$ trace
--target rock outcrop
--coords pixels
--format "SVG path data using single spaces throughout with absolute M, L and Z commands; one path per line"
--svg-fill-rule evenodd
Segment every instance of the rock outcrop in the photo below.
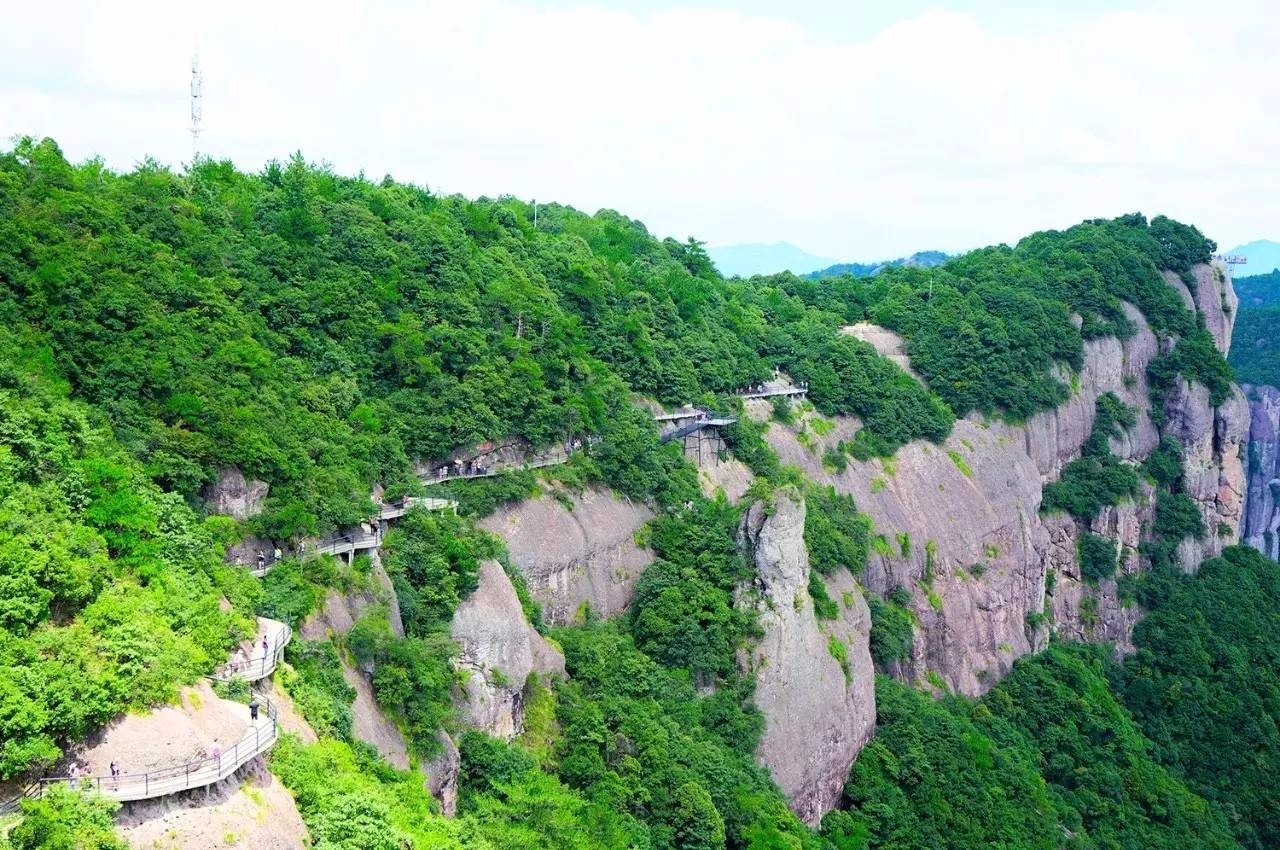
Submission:
M 751 649 L 747 665 L 757 678 L 754 700 L 766 721 L 756 755 L 780 787 L 794 812 L 812 826 L 836 805 L 854 758 L 875 731 L 874 674 L 869 649 L 870 614 L 855 581 L 845 572 L 828 580 L 829 594 L 838 602 L 839 616 L 831 621 L 818 620 L 808 590 L 810 567 L 804 539 L 805 504 L 786 492 L 777 493 L 771 508 L 756 502 L 743 519 L 742 539 L 756 565 L 757 577 L 752 588 L 740 591 L 738 604 L 755 606 L 764 637 Z
M 478 588 L 457 607 L 449 631 L 461 649 L 455 663 L 466 675 L 466 713 L 468 725 L 509 741 L 523 730 L 524 710 L 523 699 L 526 682 L 531 674 L 564 676 L 564 657 L 526 621 L 513 585 L 501 566 L 495 560 L 481 562 Z
M 1280 389 L 1268 386 L 1247 386 L 1243 388 L 1249 402 L 1251 417 L 1248 444 L 1246 511 L 1243 532 L 1245 542 L 1271 559 L 1280 561 Z
M 348 633 L 357 621 L 370 612 L 375 612 L 386 617 L 390 630 L 396 637 L 404 637 L 405 633 L 399 607 L 399 602 L 390 578 L 381 562 L 379 551 L 375 549 L 370 554 L 372 566 L 367 587 L 342 593 L 332 589 L 328 591 L 320 609 L 305 619 L 300 627 L 300 635 L 307 640 L 322 640 L 333 634 L 342 635 Z
M 618 498 L 608 491 L 588 490 L 572 498 L 572 509 L 548 494 L 501 508 L 478 525 L 504 539 L 514 564 L 521 570 L 531 594 L 542 606 L 546 622 L 559 625 L 571 622 L 585 603 L 598 616 L 611 617 L 625 609 L 631 599 L 638 576 L 653 559 L 652 552 L 636 544 L 636 533 L 653 515 L 644 505 Z
M 242 521 L 261 513 L 269 490 L 269 485 L 265 482 L 255 479 L 247 480 L 241 470 L 235 467 L 225 467 L 219 470 L 218 479 L 205 490 L 205 510 L 211 514 L 227 515 Z
M 1206 558 L 1220 554 L 1223 548 L 1239 540 L 1247 483 L 1243 459 L 1250 426 L 1249 404 L 1240 391 L 1234 388 L 1229 398 L 1216 408 L 1211 405 L 1208 388 L 1179 379 L 1165 404 L 1165 433 L 1178 439 L 1183 447 L 1184 489 L 1199 507 L 1208 534 L 1199 540 L 1187 540 L 1179 549 L 1179 558 L 1185 570 L 1193 570 Z

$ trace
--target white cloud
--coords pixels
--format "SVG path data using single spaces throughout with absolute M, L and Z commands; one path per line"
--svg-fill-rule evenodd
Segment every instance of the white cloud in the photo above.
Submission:
M 1280 81 L 1267 39 L 1280 16 L 1261 0 L 1065 16 L 1055 28 L 1010 32 L 974 15 L 937 9 L 906 18 L 861 41 L 847 41 L 795 22 L 732 11 L 691 8 L 641 14 L 588 5 L 540 9 L 508 0 L 412 3 L 382 0 L 340 10 L 303 2 L 252 3 L 235 0 L 212 7 L 136 2 L 124 14 L 117 4 L 53 2 L 10 9 L 0 40 L 0 134 L 52 134 L 74 159 L 97 154 L 123 168 L 149 154 L 174 164 L 188 158 L 186 70 L 197 37 L 206 74 L 205 150 L 251 168 L 296 149 L 345 171 L 383 172 L 469 194 L 511 193 L 567 202 L 588 210 L 607 205 L 644 220 L 657 232 L 723 242 L 789 240 L 822 254 L 865 260 L 925 247 L 957 248 L 1015 239 L 1029 230 L 1138 209 L 1193 221 L 1224 243 L 1280 234 Z

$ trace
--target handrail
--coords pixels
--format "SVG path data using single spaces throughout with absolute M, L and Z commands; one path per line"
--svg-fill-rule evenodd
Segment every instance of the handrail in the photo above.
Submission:
M 27 786 L 19 794 L 12 798 L 0 802 L 0 814 L 9 814 L 18 810 L 21 803 L 24 799 L 33 799 L 41 796 L 42 788 L 40 781 L 38 780 L 32 782 Z
M 142 774 L 123 774 L 119 777 L 97 775 L 80 777 L 62 776 L 40 778 L 24 792 L 25 797 L 40 797 L 46 788 L 63 783 L 72 790 L 96 790 L 103 795 L 122 801 L 140 800 L 163 796 L 212 784 L 228 777 L 253 758 L 271 748 L 279 737 L 278 709 L 266 696 L 254 695 L 266 710 L 266 722 L 260 721 L 253 724 L 249 732 L 236 741 L 229 750 L 181 765 L 148 771 Z M 15 808 L 22 801 L 20 797 L 8 802 Z
M 779 396 L 793 396 L 806 395 L 808 391 L 808 387 L 786 387 L 784 388 L 768 388 L 757 391 L 739 390 L 736 394 L 743 399 L 755 399 Z

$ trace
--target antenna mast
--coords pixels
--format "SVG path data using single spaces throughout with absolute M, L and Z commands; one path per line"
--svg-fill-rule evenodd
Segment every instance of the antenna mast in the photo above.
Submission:
M 190 107 L 191 123 L 190 132 L 192 136 L 193 154 L 193 160 L 199 156 L 199 136 L 201 131 L 202 111 L 202 103 L 203 97 L 202 93 L 203 77 L 199 65 L 198 54 L 194 54 L 192 61 L 192 75 L 190 85 Z

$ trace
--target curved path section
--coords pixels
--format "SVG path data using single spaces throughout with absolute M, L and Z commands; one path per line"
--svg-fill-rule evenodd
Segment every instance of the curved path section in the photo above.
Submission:
M 123 774 L 119 777 L 97 775 L 73 778 L 68 776 L 42 778 L 28 788 L 22 797 L 39 797 L 47 788 L 57 785 L 83 791 L 93 791 L 122 802 L 155 798 L 210 785 L 227 778 L 246 763 L 269 750 L 279 738 L 280 731 L 277 721 L 277 709 L 265 696 L 255 695 L 263 710 L 242 737 L 227 750 L 183 765 L 155 770 L 140 774 Z
M 218 668 L 209 678 L 218 681 L 228 682 L 234 679 L 252 683 L 268 677 L 276 670 L 283 658 L 285 648 L 292 639 L 292 630 L 290 626 L 282 622 L 258 616 L 258 635 L 248 652 L 242 648 L 225 664 Z M 265 636 L 266 642 L 265 648 L 262 641 Z

